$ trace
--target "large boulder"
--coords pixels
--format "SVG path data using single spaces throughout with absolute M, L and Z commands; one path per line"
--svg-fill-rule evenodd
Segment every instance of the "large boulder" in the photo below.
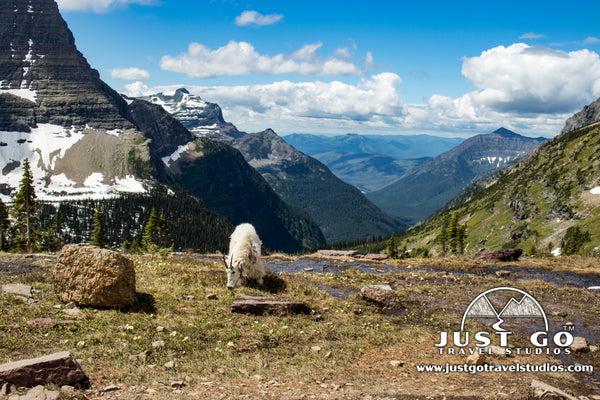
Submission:
M 479 259 L 489 261 L 517 261 L 521 255 L 523 250 L 521 249 L 503 249 L 501 250 L 489 251 L 483 252 L 476 256 L 475 259 Z
M 399 297 L 389 285 L 371 285 L 362 287 L 358 297 L 377 306 L 389 309 L 403 310 L 404 308 Z
M 78 305 L 85 306 L 119 308 L 133 305 L 136 301 L 136 293 L 135 270 L 132 260 L 114 251 L 86 245 L 70 245 L 63 248 L 52 274 L 55 292 L 65 302 L 74 302 Z

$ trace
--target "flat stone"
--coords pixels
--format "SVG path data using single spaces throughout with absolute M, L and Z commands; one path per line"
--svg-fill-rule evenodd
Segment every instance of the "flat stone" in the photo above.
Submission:
M 568 394 L 562 390 L 540 381 L 533 379 L 531 383 L 531 391 L 532 399 L 547 400 L 578 400 L 577 398 Z
M 218 299 L 218 297 L 216 293 L 210 293 L 205 296 L 205 299 L 210 300 L 214 300 Z
M 161 340 L 157 340 L 152 343 L 152 347 L 156 348 L 161 347 L 163 347 L 165 345 L 165 341 Z
M 319 346 L 312 346 L 311 349 L 311 351 L 317 353 L 321 351 L 321 347 Z
M 391 360 L 390 362 L 391 366 L 396 367 L 400 367 L 404 365 L 404 362 L 399 360 Z
M 335 250 L 318 250 L 318 254 L 328 256 L 334 256 L 349 257 L 353 257 L 359 254 L 358 251 L 351 250 L 347 251 Z
M 27 298 L 33 297 L 32 296 L 32 290 L 31 286 L 24 285 L 20 284 L 6 284 L 1 286 L 1 291 L 7 293 L 23 296 Z
M 590 291 L 597 292 L 595 293 L 600 293 L 600 286 L 591 286 L 587 288 Z
M 364 259 L 373 260 L 385 260 L 389 258 L 390 257 L 386 254 L 376 254 L 372 253 L 374 254 L 367 254 L 363 257 Z
M 0 381 L 11 383 L 23 387 L 30 387 L 40 385 L 54 384 L 60 386 L 75 383 L 86 379 L 86 376 L 79 364 L 68 352 L 64 351 L 33 359 L 22 360 L 0 365 Z
M 164 364 L 164 366 L 165 368 L 170 369 L 174 367 L 175 365 L 174 361 L 169 361 Z
M 570 345 L 570 349 L 574 352 L 588 352 L 589 350 L 587 342 L 585 338 L 583 337 L 574 337 L 573 343 Z
M 117 385 L 113 384 L 105 387 L 100 391 L 104 392 L 108 392 L 115 391 L 122 389 Z
M 184 381 L 171 381 L 170 384 L 171 387 L 175 389 L 179 389 L 187 385 L 186 384 Z
M 231 312 L 237 313 L 257 315 L 278 315 L 311 314 L 311 309 L 305 303 L 297 301 L 277 300 L 257 297 L 253 299 L 246 299 L 234 300 L 231 308 Z
M 591 352 L 595 352 L 599 351 L 600 347 L 596 345 L 590 345 L 589 347 L 589 351 Z

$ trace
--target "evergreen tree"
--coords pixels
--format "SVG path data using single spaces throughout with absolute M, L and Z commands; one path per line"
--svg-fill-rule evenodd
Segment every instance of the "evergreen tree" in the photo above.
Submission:
M 163 248 L 168 248 L 173 246 L 173 242 L 171 238 L 170 231 L 165 219 L 164 214 L 160 214 L 159 223 L 157 235 L 158 235 L 158 245 Z
M 23 174 L 19 187 L 19 191 L 16 194 L 11 212 L 12 217 L 15 221 L 15 244 L 17 248 L 24 249 L 28 252 L 32 252 L 32 245 L 35 228 L 37 222 L 36 207 L 36 195 L 33 186 L 33 177 L 28 159 L 24 159 Z
M 442 255 L 446 255 L 448 248 L 448 225 L 447 220 L 442 226 L 440 233 L 437 238 L 438 242 L 440 243 L 441 249 L 441 253 Z
M 464 225 L 458 225 L 457 231 L 457 235 L 456 239 L 458 252 L 463 255 L 464 249 L 464 242 L 467 236 L 466 233 L 466 224 Z
M 107 242 L 105 226 L 104 217 L 99 204 L 93 216 L 93 228 L 91 240 L 90 244 L 98 247 L 102 248 L 106 247 Z
M 449 245 L 451 251 L 455 254 L 457 253 L 458 245 L 458 233 L 459 229 L 458 218 L 458 213 L 455 212 L 452 217 L 450 221 L 448 229 Z
M 392 235 L 388 241 L 387 244 L 386 251 L 390 259 L 391 258 L 397 258 L 398 256 L 398 251 L 394 236 Z
M 8 238 L 8 232 L 10 224 L 8 217 L 8 212 L 5 205 L 0 198 L 0 250 L 6 251 L 9 247 Z
M 159 224 L 160 224 L 159 220 L 156 214 L 156 211 L 153 207 L 148 221 L 144 228 L 144 232 L 142 238 L 142 245 L 144 249 L 148 252 L 155 252 L 159 249 L 158 240 Z

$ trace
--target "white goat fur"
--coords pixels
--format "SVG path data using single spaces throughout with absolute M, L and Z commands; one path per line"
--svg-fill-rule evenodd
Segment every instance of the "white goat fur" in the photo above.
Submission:
M 254 227 L 248 223 L 237 225 L 230 238 L 229 252 L 226 259 L 226 266 L 228 278 L 227 287 L 232 288 L 238 286 L 242 277 L 256 280 L 259 285 L 262 285 L 265 274 L 265 269 L 261 260 L 261 242 Z

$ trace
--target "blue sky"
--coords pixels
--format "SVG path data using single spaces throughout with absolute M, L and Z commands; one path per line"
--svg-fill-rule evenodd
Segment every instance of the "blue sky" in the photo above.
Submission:
M 530 136 L 552 136 L 558 134 L 566 118 L 600 96 L 600 31 L 595 17 L 600 15 L 600 2 L 594 1 L 351 1 L 238 1 L 220 0 L 198 1 L 166 0 L 58 0 L 61 12 L 75 36 L 77 46 L 106 82 L 124 94 L 143 95 L 184 86 L 205 100 L 220 104 L 227 120 L 252 133 L 269 127 L 281 134 L 296 132 L 318 133 L 409 134 L 425 133 L 444 136 L 467 136 L 488 132 L 502 126 Z

